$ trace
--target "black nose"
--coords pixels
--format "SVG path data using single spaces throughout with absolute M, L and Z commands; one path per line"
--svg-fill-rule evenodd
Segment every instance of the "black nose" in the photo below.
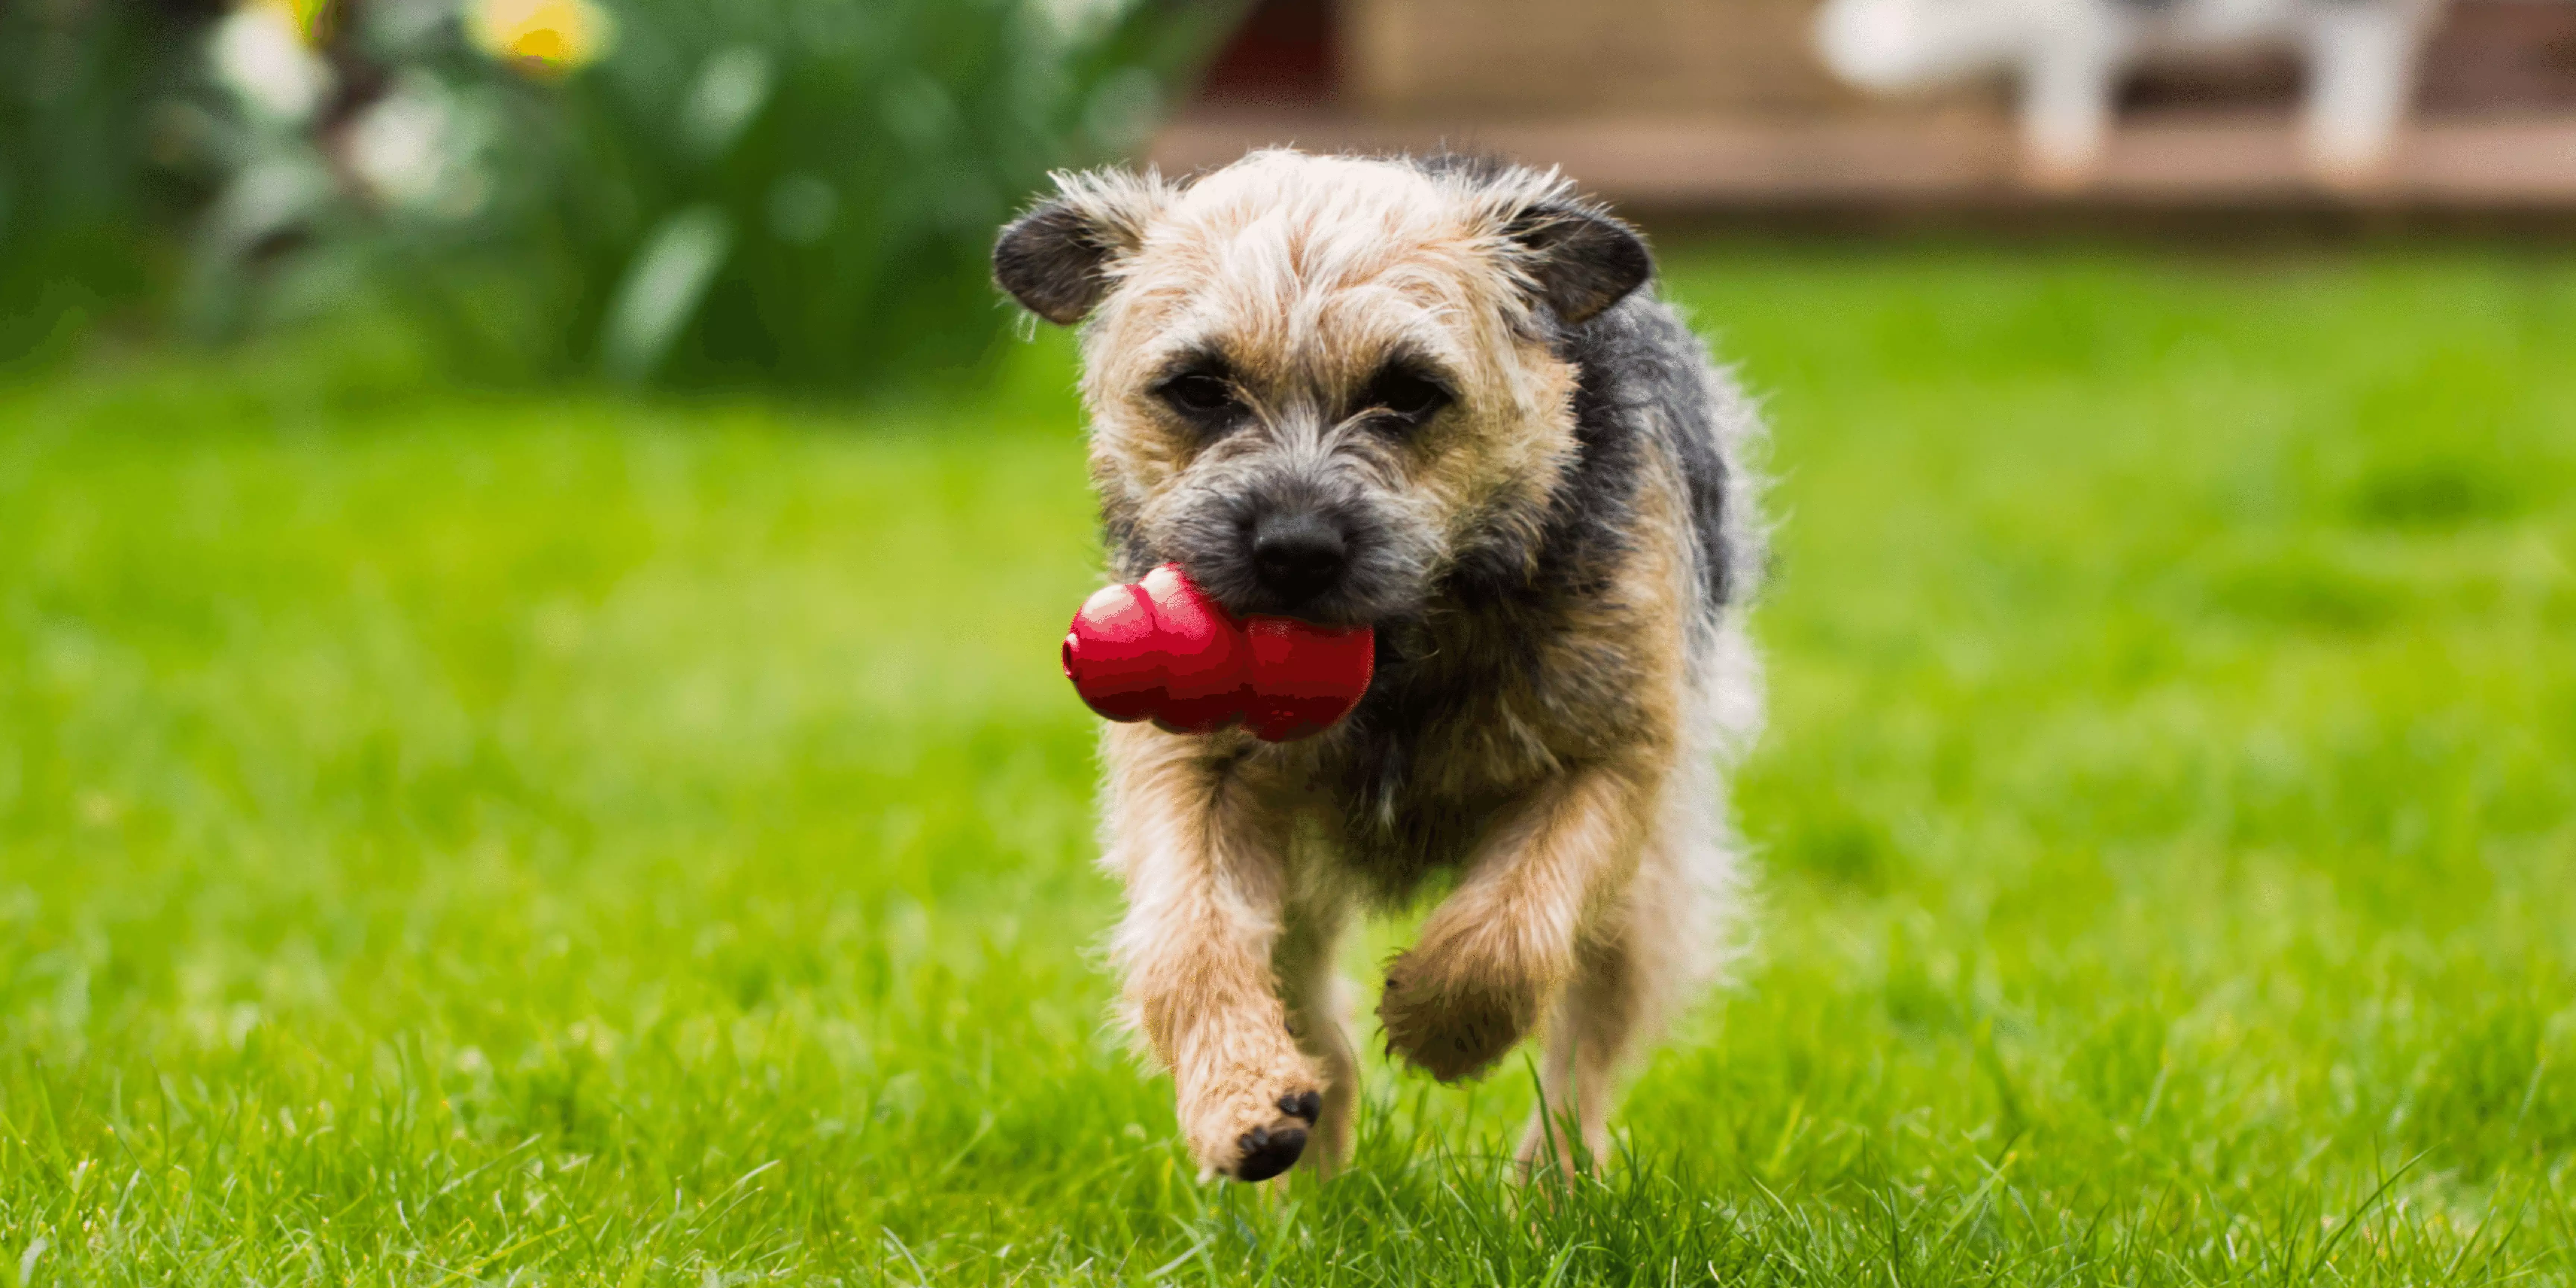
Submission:
M 1347 562 L 1347 540 L 1337 526 L 1315 514 L 1303 513 L 1266 517 L 1254 528 L 1252 548 L 1254 568 L 1263 586 L 1287 605 L 1299 604 L 1327 591 L 1340 579 Z

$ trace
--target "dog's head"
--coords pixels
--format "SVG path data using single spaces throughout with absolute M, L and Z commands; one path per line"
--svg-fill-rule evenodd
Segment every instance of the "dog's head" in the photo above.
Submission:
M 1562 331 L 1608 309 L 1648 279 L 1652 262 L 1634 231 L 1578 199 L 1558 177 L 1490 163 L 1325 157 L 1264 151 L 1184 185 L 1115 171 L 1059 176 L 1059 194 L 1005 229 L 994 254 L 998 282 L 1037 315 L 1063 325 L 1090 318 L 1083 343 L 1094 474 L 1112 541 L 1129 569 L 1174 560 L 1229 609 L 1367 624 L 1419 611 L 1447 568 L 1480 548 L 1532 549 L 1558 483 L 1576 456 L 1573 367 L 1557 351 Z

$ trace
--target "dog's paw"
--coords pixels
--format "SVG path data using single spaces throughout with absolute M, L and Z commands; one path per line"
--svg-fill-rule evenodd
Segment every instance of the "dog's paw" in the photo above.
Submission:
M 1481 1075 L 1513 1048 L 1535 1025 L 1540 1010 L 1538 991 L 1522 981 L 1497 974 L 1447 970 L 1418 950 L 1400 956 L 1390 967 L 1377 1012 L 1391 1052 L 1445 1083 Z
M 1191 1133 L 1200 1162 L 1207 1173 L 1246 1182 L 1266 1181 L 1287 1171 L 1303 1157 L 1322 1109 L 1322 1092 L 1309 1082 L 1262 1096 L 1247 1096 L 1210 1107 Z
M 1240 1181 L 1259 1182 L 1284 1173 L 1300 1159 L 1321 1109 L 1321 1094 L 1315 1090 L 1280 1095 L 1276 1105 L 1283 1116 L 1267 1125 L 1255 1127 L 1238 1139 L 1239 1159 L 1231 1174 Z

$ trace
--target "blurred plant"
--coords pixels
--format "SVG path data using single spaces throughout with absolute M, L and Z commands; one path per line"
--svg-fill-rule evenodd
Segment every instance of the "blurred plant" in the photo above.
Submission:
M 469 7 L 466 26 L 475 45 L 493 58 L 517 61 L 527 70 L 541 74 L 572 71 L 593 62 L 605 52 L 614 28 L 604 11 L 583 0 L 487 0 Z
M 214 43 L 227 185 L 200 243 L 197 315 L 219 331 L 312 311 L 366 292 L 422 324 L 482 378 L 543 378 L 593 372 L 624 383 L 849 387 L 974 366 L 1007 323 L 985 276 L 993 230 L 1057 166 L 1125 156 L 1241 13 L 1235 0 L 625 0 L 338 0 L 317 20 L 264 0 L 228 17 Z
M 190 206 L 192 192 L 182 173 L 168 165 L 177 150 L 159 110 L 185 71 L 208 6 L 181 0 L 0 0 L 0 363 L 63 350 L 77 335 L 113 314 L 147 310 L 171 282 L 179 255 L 169 230 Z

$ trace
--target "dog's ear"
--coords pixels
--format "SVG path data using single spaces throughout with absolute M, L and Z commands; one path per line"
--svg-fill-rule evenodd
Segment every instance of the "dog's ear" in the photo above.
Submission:
M 1080 210 L 1059 199 L 1041 205 L 1004 228 L 992 253 L 995 281 L 1030 311 L 1052 323 L 1068 326 L 1087 315 L 1105 293 L 1112 247 Z
M 1025 307 L 1050 322 L 1065 326 L 1082 320 L 1106 294 L 1115 262 L 1141 247 L 1145 228 L 1171 190 L 1151 170 L 1141 177 L 1113 169 L 1082 174 L 1060 173 L 1054 176 L 1060 193 L 1003 228 L 993 251 L 994 280 Z
M 1517 249 L 1518 267 L 1534 285 L 1538 298 L 1567 324 L 1581 324 L 1609 308 L 1651 279 L 1654 264 L 1642 238 L 1633 228 L 1597 207 L 1556 197 L 1525 208 L 1510 216 L 1502 232 Z

